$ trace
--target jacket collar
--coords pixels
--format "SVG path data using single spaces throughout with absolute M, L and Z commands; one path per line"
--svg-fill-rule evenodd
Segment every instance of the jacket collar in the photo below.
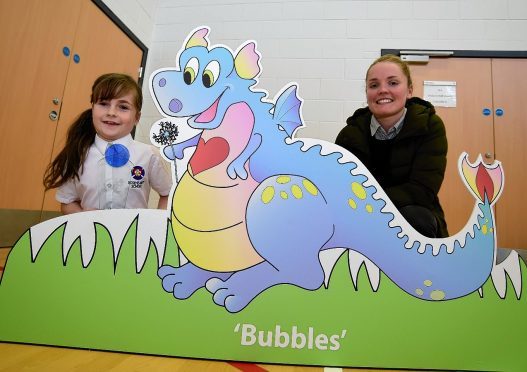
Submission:
M 419 135 L 427 131 L 428 127 L 429 117 L 436 112 L 432 104 L 417 97 L 413 97 L 407 100 L 406 105 L 407 111 L 405 117 L 404 124 L 400 132 L 396 137 L 396 140 Z M 370 134 L 370 126 L 372 114 L 368 107 L 364 107 L 355 111 L 355 113 L 351 117 L 347 119 L 347 124 L 358 127 L 362 132 Z
M 119 139 L 109 142 L 103 139 L 96 134 L 94 144 L 95 146 L 101 154 L 105 154 L 105 152 L 109 144 L 121 144 L 127 147 L 129 147 L 129 146 L 133 140 L 131 134 L 129 134 Z

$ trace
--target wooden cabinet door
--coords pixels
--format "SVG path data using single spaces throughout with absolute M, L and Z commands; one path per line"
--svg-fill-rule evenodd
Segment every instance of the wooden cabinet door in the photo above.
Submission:
M 527 185 L 524 168 L 527 161 L 527 152 L 524 143 L 527 138 L 527 127 L 524 123 L 527 113 L 527 107 L 522 100 L 527 88 L 527 80 L 521 73 L 527 70 L 527 59 L 485 58 L 431 58 L 428 64 L 410 66 L 414 79 L 415 95 L 422 96 L 424 80 L 436 80 L 457 81 L 457 108 L 436 107 L 438 114 L 444 119 L 449 145 L 448 164 L 444 183 L 440 193 L 440 198 L 445 211 L 450 234 L 454 233 L 464 226 L 474 205 L 473 199 L 465 190 L 457 171 L 457 159 L 461 151 L 467 151 L 472 162 L 480 153 L 486 162 L 491 163 L 496 159 L 502 163 L 505 175 L 504 190 L 495 207 L 498 247 L 518 249 L 527 249 L 527 237 L 523 232 L 523 217 L 526 204 L 522 198 Z M 484 109 L 490 110 L 488 115 L 483 114 Z
M 52 111 L 59 112 L 65 84 L 70 58 L 64 55 L 63 48 L 72 48 L 81 3 L 68 0 L 55 0 L 47 2 L 36 0 L 24 0 L 12 2 L 2 1 L 0 5 L 0 38 L 3 51 L 0 55 L 0 80 L 3 92 L 0 102 L 0 157 L 3 161 L 2 168 L 4 177 L 0 177 L 0 209 L 12 209 L 41 210 L 43 197 L 42 176 L 43 172 L 50 160 L 57 124 L 49 116 Z M 58 99 L 58 104 L 53 103 L 53 99 Z
M 444 122 L 446 128 L 448 143 L 447 168 L 444 181 L 439 194 L 440 201 L 445 212 L 449 233 L 453 235 L 463 228 L 469 219 L 474 206 L 474 199 L 462 182 L 458 170 L 458 160 L 462 152 L 468 152 L 470 161 L 475 161 L 478 155 L 487 156 L 484 160 L 490 163 L 494 160 L 493 115 L 487 116 L 483 115 L 484 108 L 492 109 L 492 98 L 491 61 L 486 58 L 431 58 L 428 64 L 414 64 L 410 65 L 414 87 L 414 96 L 423 97 L 423 81 L 456 81 L 457 98 L 455 107 L 436 107 L 437 112 Z
M 527 79 L 525 75 L 527 68 L 527 59 L 492 59 L 492 76 L 494 96 L 494 125 L 496 158 L 502 162 L 505 175 L 505 186 L 502 194 L 496 205 L 498 246 L 505 248 L 518 248 L 527 249 L 527 235 L 523 231 L 527 206 L 524 195 L 527 188 L 527 178 L 525 170 L 527 162 L 527 152 L 525 145 L 527 138 L 527 126 L 525 122 L 527 118 L 527 106 L 524 101 L 527 90 Z M 503 112 L 500 116 L 499 109 Z
M 92 84 L 96 78 L 102 74 L 112 72 L 126 73 L 133 77 L 138 78 L 143 52 L 127 35 L 90 0 L 82 0 L 82 7 L 73 48 L 73 53 L 79 56 L 79 63 L 73 62 L 70 67 L 64 91 L 63 106 L 57 128 L 56 137 L 52 153 L 53 158 L 63 148 L 67 131 L 70 125 L 81 112 L 90 107 L 90 97 Z M 43 211 L 60 211 L 60 205 L 55 199 L 55 190 L 50 190 L 46 194 L 43 206 Z
M 28 226 L 40 220 L 44 191 L 42 180 L 43 173 L 50 160 L 58 121 L 51 120 L 49 116 L 52 111 L 59 113 L 70 59 L 62 52 L 65 47 L 71 50 L 81 6 L 80 1 L 62 0 L 43 1 L 39 0 L 0 1 L 0 42 L 2 49 L 0 56 L 0 82 L 3 91 L 0 103 L 0 159 L 2 159 L 2 177 L 0 177 L 0 244 L 5 245 L 6 236 L 15 230 L 14 235 L 25 230 L 17 228 L 18 224 Z M 53 103 L 53 99 L 58 99 L 58 104 Z
M 3 162 L 3 175 L 0 179 L 0 246 L 10 246 L 29 227 L 50 216 L 58 215 L 59 205 L 54 199 L 54 191 L 45 193 L 42 181 L 45 168 L 62 147 L 68 127 L 78 114 L 90 106 L 91 85 L 98 75 L 109 72 L 125 72 L 137 78 L 143 52 L 92 0 L 19 0 L 21 1 L 0 1 L 0 38 L 3 51 L 0 55 L 0 82 L 4 93 L 0 102 L 0 158 Z M 49 114 L 55 110 L 59 115 L 57 120 L 51 120 Z M 69 54 L 64 52 L 64 48 L 68 48 Z M 78 62 L 73 59 L 77 54 Z

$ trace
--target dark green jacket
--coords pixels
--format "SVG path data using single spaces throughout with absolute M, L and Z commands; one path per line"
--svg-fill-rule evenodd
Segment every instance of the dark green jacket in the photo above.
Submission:
M 437 195 L 443 180 L 446 167 L 447 141 L 445 127 L 439 116 L 435 114 L 435 110 L 432 104 L 417 97 L 412 97 L 406 102 L 407 111 L 403 126 L 398 134 L 391 142 L 390 155 L 382 171 L 373 168 L 374 158 L 372 151 L 373 142 L 370 130 L 370 123 L 372 114 L 368 107 L 359 109 L 352 116 L 347 119 L 347 126 L 343 128 L 337 137 L 336 143 L 356 155 L 367 168 L 372 172 L 396 207 L 400 208 L 409 205 L 418 205 L 428 208 L 437 218 L 441 237 L 448 236 L 445 218 Z

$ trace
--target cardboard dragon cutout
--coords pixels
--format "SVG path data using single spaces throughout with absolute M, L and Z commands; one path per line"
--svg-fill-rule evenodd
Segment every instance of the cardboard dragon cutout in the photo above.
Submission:
M 233 312 L 243 309 L 259 292 L 278 284 L 292 284 L 310 290 L 319 289 L 325 277 L 319 259 L 320 251 L 342 247 L 355 250 L 372 260 L 388 277 L 409 294 L 430 300 L 452 299 L 473 292 L 485 282 L 491 270 L 495 245 L 494 220 L 491 206 L 501 193 L 503 177 L 499 163 L 488 169 L 480 159 L 475 167 L 462 158 L 463 178 L 476 198 L 476 206 L 482 213 L 469 224 L 475 226 L 473 235 L 441 240 L 425 240 L 406 225 L 401 229 L 400 216 L 380 187 L 357 161 L 337 161 L 343 156 L 339 150 L 323 155 L 321 146 L 302 149 L 303 142 L 288 142 L 302 123 L 300 112 L 301 101 L 297 98 L 295 85 L 287 86 L 273 104 L 262 102 L 262 95 L 250 89 L 260 71 L 254 43 L 246 43 L 234 57 L 223 47 L 208 49 L 207 29 L 201 29 L 191 36 L 179 58 L 180 69 L 156 71 L 151 80 L 153 96 L 160 110 L 167 116 L 188 117 L 188 125 L 203 132 L 182 143 L 168 146 L 163 150 L 166 156 L 181 158 L 185 147 L 196 146 L 196 150 L 174 194 L 172 212 L 172 226 L 179 246 L 190 262 L 178 268 L 163 266 L 159 271 L 165 289 L 182 300 L 204 285 L 213 294 L 215 302 Z M 469 277 L 463 269 L 470 266 L 477 267 Z
M 152 140 L 172 164 L 176 183 L 169 215 L 164 211 L 142 210 L 114 210 L 89 212 L 60 217 L 32 227 L 12 249 L 0 287 L 0 301 L 10 305 L 0 308 L 0 320 L 17 316 L 17 309 L 32 305 L 35 299 L 16 297 L 25 285 L 20 283 L 49 252 L 54 244 L 60 247 L 63 268 L 69 268 L 78 284 L 88 279 L 85 275 L 95 265 L 90 278 L 111 297 L 118 294 L 127 301 L 141 293 L 150 300 L 136 307 L 156 315 L 156 324 L 149 328 L 162 332 L 155 342 L 138 333 L 131 345 L 121 337 L 74 339 L 59 332 L 61 338 L 34 336 L 43 332 L 17 331 L 2 323 L 7 332 L 0 331 L 0 340 L 49 344 L 203 358 L 303 364 L 397 368 L 524 369 L 527 361 L 515 359 L 514 341 L 499 357 L 481 358 L 478 348 L 454 352 L 458 341 L 452 340 L 461 327 L 469 334 L 477 334 L 484 325 L 468 324 L 466 316 L 448 317 L 444 310 L 478 312 L 484 317 L 494 311 L 495 301 L 482 297 L 490 276 L 504 312 L 525 314 L 526 305 L 521 296 L 524 264 L 515 251 L 501 264 L 495 265 L 496 241 L 493 207 L 503 189 L 503 169 L 498 161 L 489 167 L 480 158 L 472 164 L 464 153 L 459 160 L 460 175 L 475 200 L 474 211 L 464 230 L 446 239 L 429 239 L 417 233 L 402 217 L 370 173 L 352 154 L 336 145 L 322 141 L 295 138 L 295 131 L 302 126 L 301 103 L 295 83 L 284 87 L 274 100 L 268 102 L 266 93 L 253 88 L 262 69 L 255 42 L 246 42 L 235 52 L 224 46 L 209 46 L 207 27 L 192 31 L 179 54 L 179 66 L 155 71 L 150 78 L 150 91 L 158 108 L 166 117 L 152 126 Z M 402 351 L 388 341 L 395 333 L 399 338 L 415 335 L 415 352 L 423 348 L 419 340 L 425 339 L 437 354 L 425 357 Z M 96 274 L 104 264 L 94 254 L 112 246 L 113 276 Z M 390 315 L 368 320 L 366 328 L 349 320 L 370 315 L 388 306 Z M 361 274 L 374 291 L 355 299 Z M 100 312 L 99 299 L 80 296 L 89 311 Z M 444 317 L 440 322 L 421 330 L 428 314 Z M 83 267 L 70 268 L 78 244 Z M 512 340 L 525 336 L 525 326 L 517 327 L 509 333 Z M 51 292 L 74 285 L 58 281 L 46 289 Z M 102 331 L 105 322 L 94 318 L 88 325 Z M 126 323 L 125 307 L 122 312 L 109 324 Z M 120 263 L 131 258 L 135 264 L 133 274 Z M 408 325 L 404 335 L 397 332 L 396 322 Z M 167 322 L 175 317 L 182 320 L 175 329 Z M 132 289 L 123 289 L 124 282 L 138 284 Z M 31 262 L 22 252 L 30 246 Z M 65 292 L 78 299 L 78 289 Z M 388 290 L 379 290 L 382 277 Z M 210 339 L 210 348 L 203 347 L 205 337 Z M 512 285 L 515 291 L 507 296 L 507 287 Z M 50 267 L 40 264 L 41 273 Z M 366 347 L 375 342 L 379 349 Z M 43 325 L 29 322 L 35 329 Z

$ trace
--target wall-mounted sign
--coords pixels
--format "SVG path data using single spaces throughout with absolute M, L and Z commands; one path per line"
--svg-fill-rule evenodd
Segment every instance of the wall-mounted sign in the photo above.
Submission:
M 424 81 L 423 98 L 428 101 L 432 103 L 435 107 L 456 107 L 457 100 L 456 87 L 456 81 Z

